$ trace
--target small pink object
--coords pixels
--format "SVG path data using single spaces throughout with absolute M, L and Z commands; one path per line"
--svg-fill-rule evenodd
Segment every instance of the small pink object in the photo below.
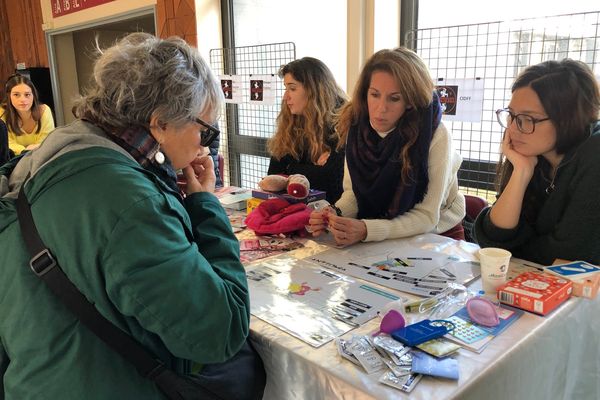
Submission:
M 389 310 L 383 318 L 380 324 L 380 329 L 371 336 L 376 336 L 381 333 L 385 333 L 389 334 L 394 331 L 402 328 L 405 326 L 406 322 L 402 314 L 398 311 L 391 309 L 393 310 Z
M 466 303 L 467 311 L 472 321 L 478 324 L 489 327 L 495 327 L 500 323 L 496 307 L 490 300 L 484 297 L 472 297 Z

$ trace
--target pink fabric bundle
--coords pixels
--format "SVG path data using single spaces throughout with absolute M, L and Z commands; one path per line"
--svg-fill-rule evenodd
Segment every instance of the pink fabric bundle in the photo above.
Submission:
M 290 204 L 285 200 L 276 198 L 264 201 L 247 216 L 245 222 L 248 228 L 252 229 L 257 234 L 261 235 L 268 234 L 291 233 L 298 231 L 304 231 L 304 227 L 308 224 L 310 214 L 312 210 L 302 203 Z

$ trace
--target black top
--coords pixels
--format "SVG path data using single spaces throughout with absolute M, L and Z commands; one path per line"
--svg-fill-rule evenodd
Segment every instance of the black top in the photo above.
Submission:
M 218 153 L 220 142 L 220 133 L 209 146 L 209 150 L 210 154 L 213 159 L 215 176 L 216 176 L 216 186 L 223 186 L 223 177 L 220 176 L 219 167 Z M 215 127 L 219 129 L 218 123 Z
M 9 160 L 9 154 L 8 135 L 7 128 L 5 124 L 1 119 L 0 121 L 0 165 L 5 163 L 5 162 Z
M 329 203 L 334 204 L 341 196 L 343 189 L 344 157 L 344 150 L 338 151 L 332 151 L 326 163 L 322 166 L 316 165 L 312 163 L 308 156 L 303 156 L 299 161 L 288 155 L 279 160 L 271 156 L 271 158 L 268 170 L 268 174 L 283 174 L 287 175 L 298 174 L 302 174 L 309 180 L 311 189 L 321 190 L 326 192 L 326 198 Z
M 537 200 L 536 213 L 530 223 L 522 214 L 518 226 L 513 229 L 502 229 L 492 223 L 489 214 L 490 207 L 481 212 L 475 223 L 475 235 L 477 243 L 482 247 L 500 247 L 511 251 L 513 256 L 547 265 L 551 264 L 556 258 L 587 261 L 593 264 L 600 264 L 600 207 L 598 203 L 600 196 L 600 123 L 597 123 L 592 136 L 579 146 L 565 155 L 556 172 L 555 178 L 551 183 L 536 173 L 529 185 L 532 189 Z M 524 203 L 529 203 L 531 199 L 525 198 Z M 545 190 L 550 187 L 554 189 Z

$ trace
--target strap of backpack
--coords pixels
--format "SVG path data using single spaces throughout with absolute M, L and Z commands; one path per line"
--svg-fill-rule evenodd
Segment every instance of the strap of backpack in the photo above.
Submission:
M 157 377 L 167 369 L 162 362 L 154 357 L 135 339 L 121 330 L 100 314 L 94 306 L 67 277 L 50 251 L 45 245 L 40 237 L 34 222 L 30 206 L 24 192 L 24 183 L 20 188 L 16 204 L 18 218 L 23 238 L 29 252 L 32 257 L 29 263 L 31 270 L 48 285 L 50 289 L 84 325 L 88 327 L 91 331 L 123 357 L 133 364 L 141 375 L 156 382 L 160 387 L 162 379 Z

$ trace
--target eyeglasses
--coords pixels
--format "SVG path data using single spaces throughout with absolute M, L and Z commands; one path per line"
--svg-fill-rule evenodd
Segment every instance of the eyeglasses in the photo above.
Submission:
M 194 121 L 207 129 L 200 132 L 201 138 L 200 145 L 204 147 L 208 147 L 220 134 L 220 130 L 214 127 L 198 118 L 195 118 Z
M 507 129 L 514 120 L 516 121 L 516 124 L 519 131 L 524 134 L 532 134 L 535 130 L 536 124 L 550 119 L 549 117 L 538 119 L 526 114 L 515 114 L 508 109 L 500 109 L 496 111 L 497 119 L 499 123 L 503 128 Z

